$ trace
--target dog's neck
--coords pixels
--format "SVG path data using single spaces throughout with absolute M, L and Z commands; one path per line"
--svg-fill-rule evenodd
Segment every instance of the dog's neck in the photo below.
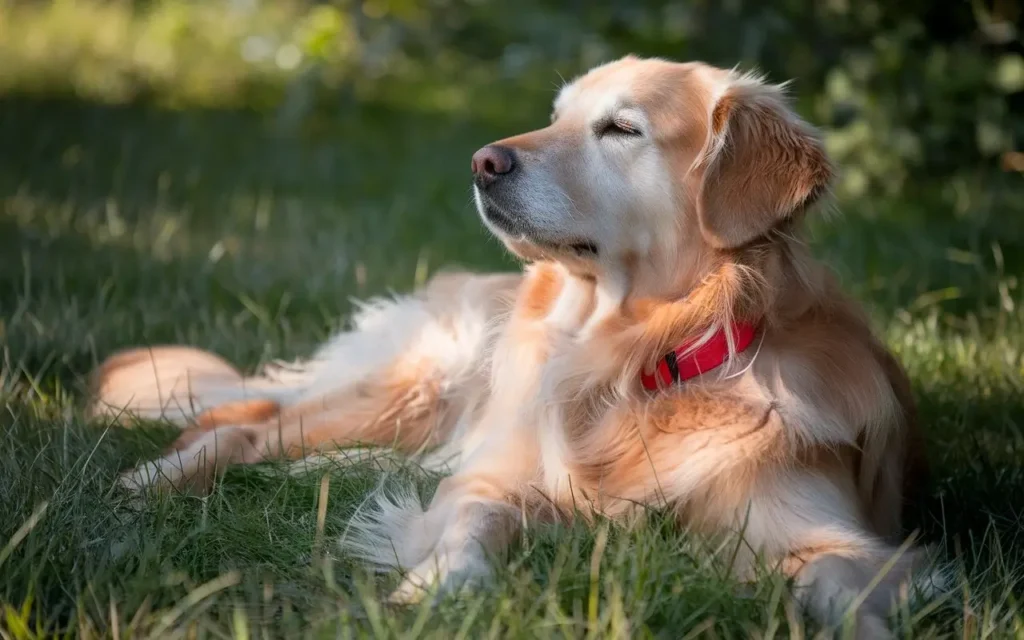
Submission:
M 735 315 L 742 299 L 748 298 L 756 283 L 749 275 L 757 270 L 747 265 L 740 254 L 715 253 L 701 255 L 694 259 L 671 281 L 657 281 L 649 277 L 637 258 L 628 256 L 598 270 L 582 273 L 568 266 L 555 263 L 564 283 L 557 302 L 549 316 L 550 321 L 564 329 L 574 326 L 581 338 L 588 337 L 601 326 L 616 322 L 634 324 L 656 315 L 659 309 L 688 309 L 690 316 L 707 316 L 705 324 L 714 324 L 718 318 L 727 318 Z M 694 317 L 690 324 L 702 325 L 700 318 Z M 581 322 L 573 326 L 572 321 L 581 318 Z M 575 305 L 586 307 L 573 310 Z
M 820 298 L 822 266 L 811 258 L 803 246 L 782 238 L 760 246 L 702 256 L 703 269 L 694 271 L 689 281 L 674 296 L 647 295 L 629 269 L 611 270 L 598 275 L 574 273 L 563 265 L 547 263 L 545 268 L 557 272 L 562 280 L 558 293 L 545 314 L 537 319 L 561 337 L 550 346 L 556 352 L 568 349 L 580 352 L 581 368 L 585 363 L 590 380 L 624 389 L 635 384 L 643 369 L 652 365 L 671 350 L 699 336 L 748 321 L 773 327 L 783 316 L 797 315 Z

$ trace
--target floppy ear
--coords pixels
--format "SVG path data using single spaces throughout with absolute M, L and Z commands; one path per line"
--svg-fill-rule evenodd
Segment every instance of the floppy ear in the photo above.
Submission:
M 831 165 L 820 141 L 813 130 L 785 105 L 780 87 L 765 85 L 756 80 L 734 77 L 729 87 L 712 107 L 703 174 L 697 200 L 699 222 L 705 238 L 716 248 L 731 248 L 741 246 L 765 234 L 781 222 L 801 213 L 825 191 L 832 176 Z

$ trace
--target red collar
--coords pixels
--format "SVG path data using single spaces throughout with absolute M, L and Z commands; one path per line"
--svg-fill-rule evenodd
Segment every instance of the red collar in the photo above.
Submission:
M 699 338 L 690 339 L 660 359 L 654 369 L 644 370 L 641 374 L 641 381 L 644 388 L 653 391 L 676 384 L 708 372 L 722 365 L 729 357 L 728 340 L 725 328 L 719 330 L 702 345 L 689 352 L 692 346 Z M 748 348 L 756 335 L 759 325 L 754 323 L 736 322 L 730 327 L 737 354 Z

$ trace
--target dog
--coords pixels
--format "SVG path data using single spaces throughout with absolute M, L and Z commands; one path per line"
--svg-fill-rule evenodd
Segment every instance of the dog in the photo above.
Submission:
M 735 70 L 630 56 L 593 69 L 559 91 L 548 127 L 486 145 L 471 157 L 475 205 L 486 227 L 526 264 L 521 274 L 440 273 L 414 294 L 366 302 L 355 316 L 353 328 L 334 337 L 305 363 L 272 365 L 248 378 L 214 354 L 172 346 L 125 351 L 103 362 L 96 373 L 92 414 L 170 420 L 183 428 L 171 454 L 126 472 L 121 483 L 133 490 L 157 486 L 205 492 L 225 467 L 367 445 L 391 448 L 448 472 L 425 510 L 414 495 L 382 495 L 375 506 L 353 519 L 347 551 L 377 566 L 406 572 L 391 601 L 416 602 L 428 590 L 479 584 L 492 570 L 489 558 L 509 546 L 524 523 L 600 516 L 623 519 L 640 505 L 668 508 L 685 527 L 712 535 L 739 531 L 745 543 L 735 571 L 743 578 L 763 559 L 793 578 L 798 595 L 822 625 L 854 619 L 859 638 L 886 637 L 888 607 L 920 568 L 923 550 L 904 543 L 900 511 L 926 471 L 910 385 L 899 363 L 873 334 L 866 317 L 799 238 L 803 220 L 828 193 L 834 170 L 817 131 L 791 110 L 783 87 Z

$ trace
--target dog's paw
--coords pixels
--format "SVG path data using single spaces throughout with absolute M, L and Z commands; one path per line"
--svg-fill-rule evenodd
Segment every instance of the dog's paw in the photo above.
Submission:
M 488 583 L 493 579 L 493 568 L 483 552 L 475 543 L 456 550 L 437 550 L 404 576 L 397 588 L 388 596 L 388 603 L 398 605 L 411 605 L 421 602 L 429 595 L 442 596 L 457 593 L 477 590 Z
M 120 490 L 123 498 L 119 505 L 132 511 L 139 511 L 145 508 L 149 496 L 154 489 L 161 489 L 167 486 L 166 479 L 162 476 L 159 461 L 152 461 L 141 464 L 127 471 L 121 473 L 116 479 L 115 488 Z
M 153 486 L 159 483 L 161 479 L 161 466 L 156 462 L 146 462 L 128 471 L 121 473 L 118 478 L 117 483 L 119 487 L 131 493 L 140 494 L 148 488 Z
M 180 455 L 173 455 L 143 463 L 128 471 L 124 472 L 118 477 L 117 484 L 126 491 L 139 495 L 150 490 L 178 489 L 201 493 L 208 483 L 208 470 L 205 465 L 188 464 L 190 460 L 183 460 Z

